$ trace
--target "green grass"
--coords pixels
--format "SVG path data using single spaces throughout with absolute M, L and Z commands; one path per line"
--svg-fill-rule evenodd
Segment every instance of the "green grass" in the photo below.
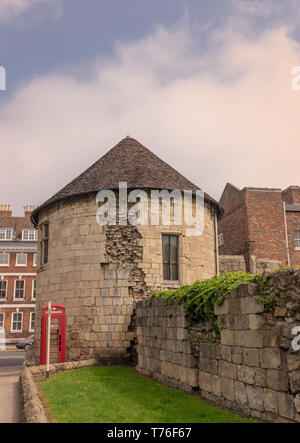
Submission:
M 197 396 L 182 392 L 155 381 L 138 375 L 131 369 L 127 367 L 95 367 L 91 368 L 69 371 L 52 375 L 48 381 L 38 384 L 43 396 L 46 401 L 52 420 L 56 422 L 73 423 L 153 423 L 199 423 L 206 422 L 215 423 L 219 422 L 238 423 L 254 422 L 252 420 L 241 417 L 235 413 L 220 409 L 210 404 Z

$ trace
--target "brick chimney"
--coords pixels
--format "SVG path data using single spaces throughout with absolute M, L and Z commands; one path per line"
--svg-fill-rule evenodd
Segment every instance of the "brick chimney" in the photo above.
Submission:
M 282 192 L 283 200 L 284 201 L 287 203 L 291 203 L 298 204 L 300 203 L 300 187 L 298 186 L 291 186 Z
M 37 208 L 37 206 L 31 205 L 27 205 L 23 208 L 25 209 L 24 216 L 28 218 L 30 218 L 31 214 L 33 211 L 33 210 Z
M 0 217 L 12 217 L 12 214 L 11 205 L 5 204 L 1 204 L 0 207 Z

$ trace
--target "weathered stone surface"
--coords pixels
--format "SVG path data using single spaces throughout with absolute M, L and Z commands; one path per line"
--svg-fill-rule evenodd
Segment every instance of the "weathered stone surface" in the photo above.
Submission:
M 234 381 L 234 389 L 235 401 L 238 403 L 243 404 L 247 404 L 247 396 L 246 389 L 244 383 L 236 381 Z
M 291 392 L 294 394 L 298 394 L 300 391 L 300 375 L 299 373 L 295 373 L 290 376 L 290 384 Z
M 211 374 L 206 372 L 199 371 L 199 388 L 209 392 L 211 392 Z
M 264 309 L 264 307 L 262 303 L 257 303 L 257 302 L 254 297 L 247 297 L 241 299 L 241 310 L 242 314 L 251 314 L 262 313 Z
M 227 378 L 221 377 L 221 393 L 224 398 L 230 400 L 230 401 L 234 401 L 234 395 L 233 380 Z
M 234 379 L 238 378 L 237 377 L 237 366 L 235 365 L 222 360 L 219 363 L 219 375 L 222 377 Z
M 224 345 L 228 345 L 230 346 L 235 345 L 234 336 L 234 331 L 226 329 L 222 329 L 224 330 L 221 330 L 221 344 Z
M 281 359 L 280 350 L 275 348 L 266 348 L 260 350 L 260 358 L 261 366 L 262 368 L 271 369 L 279 369 L 281 366 Z
M 243 382 L 247 384 L 254 384 L 255 382 L 255 368 L 253 367 L 249 367 L 241 365 L 239 365 L 237 369 L 237 376 L 238 380 Z
M 274 370 L 267 370 L 267 385 L 270 389 L 274 389 L 274 390 L 286 392 L 288 389 L 288 376 L 286 371 Z
M 295 396 L 294 403 L 297 413 L 300 413 L 300 394 L 298 394 Z
M 215 305 L 214 307 L 214 311 L 215 315 L 223 315 L 228 314 L 228 300 L 225 300 L 222 305 Z
M 234 345 L 250 348 L 261 348 L 263 347 L 264 335 L 263 331 L 249 330 L 245 330 L 247 331 L 234 331 Z
M 291 371 L 296 370 L 300 370 L 300 357 L 299 353 L 295 354 L 293 354 L 289 353 L 287 356 L 287 362 L 288 370 Z
M 278 393 L 279 414 L 284 417 L 291 419 L 294 419 L 295 414 L 294 403 L 294 396 L 283 393 Z
M 263 389 L 259 387 L 251 386 L 248 385 L 246 388 L 247 394 L 248 403 L 250 408 L 261 412 L 264 410 L 263 397 Z
M 266 411 L 273 413 L 277 415 L 278 413 L 278 392 L 266 389 L 264 389 L 263 397 L 264 403 L 264 407 Z
M 258 367 L 260 364 L 259 354 L 259 350 L 255 348 L 243 348 L 243 360 L 245 365 L 247 366 L 251 366 Z

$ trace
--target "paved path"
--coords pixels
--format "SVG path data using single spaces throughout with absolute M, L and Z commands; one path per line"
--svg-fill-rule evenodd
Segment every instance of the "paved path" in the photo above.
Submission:
M 21 372 L 24 359 L 24 351 L 20 350 L 9 350 L 7 351 L 0 351 L 0 423 L 18 423 L 22 421 L 21 416 L 20 404 L 19 381 L 20 372 Z

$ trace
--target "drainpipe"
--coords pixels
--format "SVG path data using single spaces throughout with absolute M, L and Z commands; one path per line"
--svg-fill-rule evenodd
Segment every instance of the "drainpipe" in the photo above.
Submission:
M 216 275 L 219 275 L 219 266 L 218 253 L 218 249 L 217 232 L 217 213 L 215 212 L 213 212 L 214 222 L 214 239 L 215 251 L 214 249 L 215 255 L 215 269 Z
M 288 233 L 287 226 L 286 209 L 286 204 L 287 203 L 283 202 L 284 219 L 285 231 L 286 241 L 286 245 L 287 257 L 288 265 L 290 268 L 290 259 L 289 248 Z

